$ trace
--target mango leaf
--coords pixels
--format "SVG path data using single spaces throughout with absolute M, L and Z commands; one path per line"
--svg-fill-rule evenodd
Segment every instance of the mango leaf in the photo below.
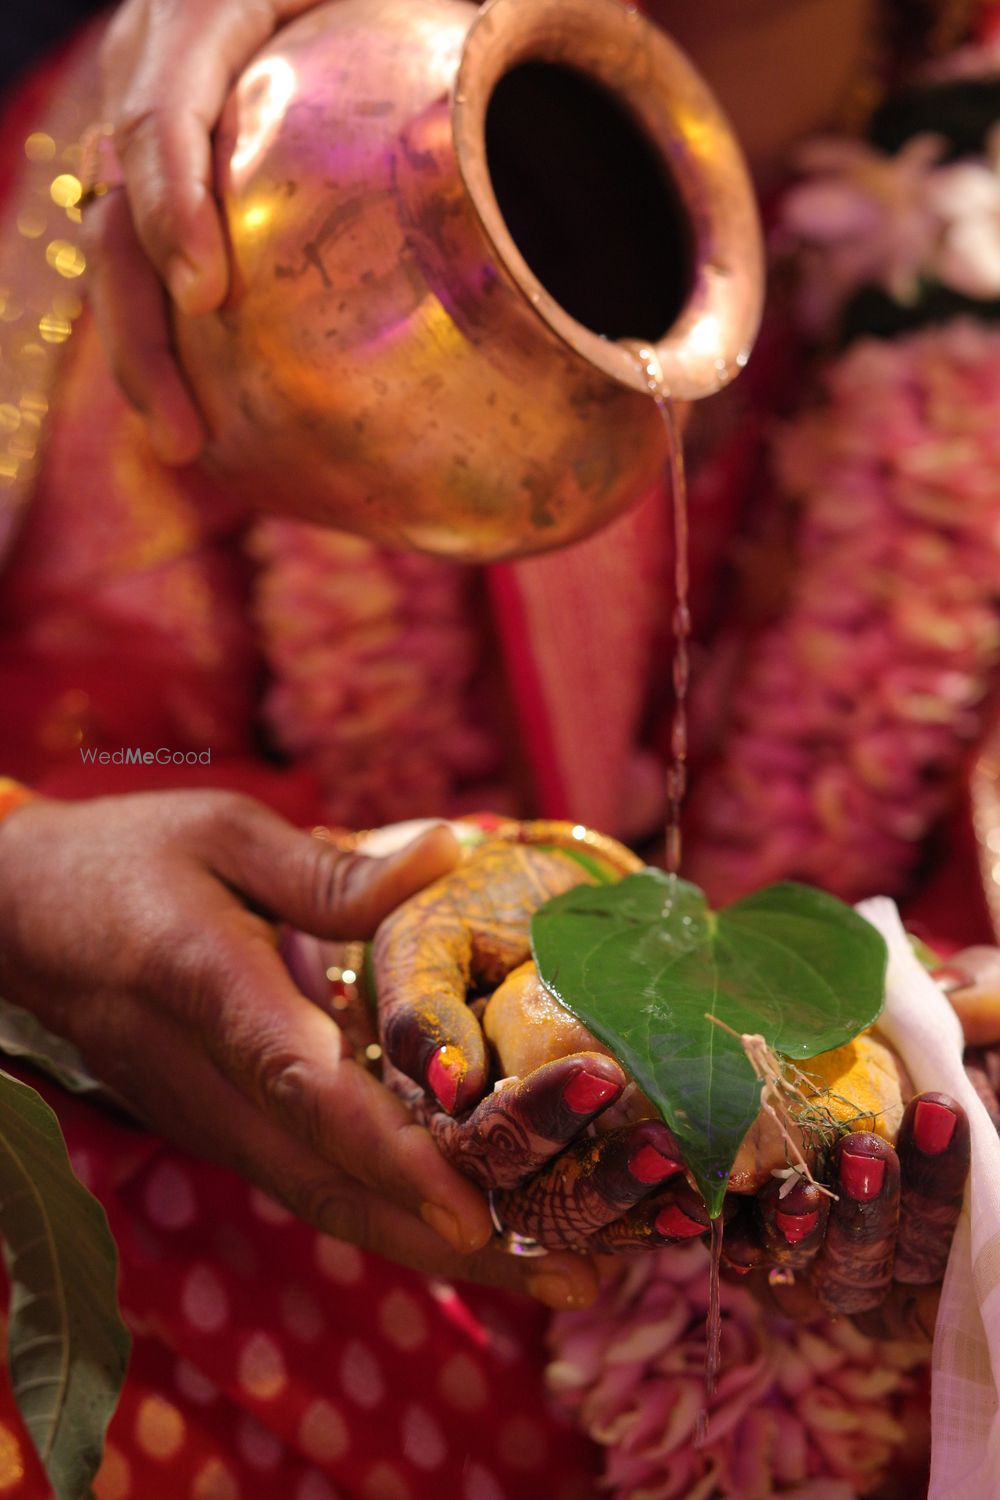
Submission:
M 612 886 L 575 888 L 547 902 L 532 917 L 533 954 L 544 986 L 612 1050 L 659 1110 L 678 1139 L 712 1216 L 720 1213 L 728 1175 L 741 1142 L 759 1109 L 760 1087 L 739 1040 L 739 1033 L 760 1033 L 778 1054 L 801 1059 L 846 1043 L 878 1016 L 883 1000 L 886 951 L 881 935 L 852 909 L 826 893 L 791 882 L 768 887 L 714 914 L 698 887 L 649 868 Z M 738 1034 L 733 1036 L 706 1017 L 716 1017 Z
M 90 1073 L 76 1048 L 67 1040 L 48 1031 L 31 1012 L 0 998 L 0 1052 L 11 1058 L 23 1057 L 34 1066 L 54 1078 L 68 1091 L 81 1093 L 107 1091 Z
M 0 1232 L 11 1285 L 8 1361 L 14 1396 L 58 1500 L 83 1500 L 101 1460 L 105 1430 L 121 1391 L 131 1338 L 119 1316 L 116 1293 L 117 1255 L 103 1209 L 73 1174 L 56 1117 L 34 1089 L 0 1071 Z

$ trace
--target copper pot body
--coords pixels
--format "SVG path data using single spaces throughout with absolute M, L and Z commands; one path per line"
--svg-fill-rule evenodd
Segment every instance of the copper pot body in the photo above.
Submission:
M 216 138 L 217 183 L 231 245 L 233 283 L 219 313 L 177 321 L 176 336 L 182 363 L 209 425 L 206 465 L 263 509 L 362 534 L 382 544 L 478 562 L 545 551 L 585 536 L 615 517 L 654 480 L 663 461 L 663 431 L 635 350 L 601 336 L 571 317 L 529 268 L 497 205 L 485 143 L 486 111 L 497 81 L 524 61 L 552 62 L 580 73 L 618 101 L 670 173 L 690 241 L 690 274 L 679 314 L 654 347 L 672 398 L 695 399 L 724 385 L 744 363 L 759 322 L 763 261 L 754 199 L 740 152 L 711 94 L 670 39 L 618 0 L 495 0 L 480 9 L 462 0 L 334 0 L 303 15 L 276 35 L 233 86 Z

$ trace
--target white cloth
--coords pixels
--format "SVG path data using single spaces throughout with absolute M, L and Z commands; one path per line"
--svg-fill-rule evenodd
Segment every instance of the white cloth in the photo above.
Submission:
M 964 1073 L 962 1029 L 947 999 L 914 955 L 893 902 L 885 897 L 862 902 L 857 910 L 881 932 L 889 948 L 886 1001 L 878 1027 L 900 1054 L 917 1090 L 940 1090 L 953 1096 L 967 1111 L 971 1132 L 971 1170 L 964 1204 L 947 1265 L 933 1343 L 931 1420 L 932 1454 L 928 1500 L 997 1500 L 1000 1495 L 1000 1158 L 1000 1139 L 983 1105 Z

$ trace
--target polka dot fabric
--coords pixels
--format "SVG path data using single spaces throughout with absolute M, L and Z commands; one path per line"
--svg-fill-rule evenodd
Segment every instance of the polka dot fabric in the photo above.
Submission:
M 544 1312 L 523 1300 L 428 1279 L 315 1232 L 234 1175 L 183 1155 L 52 1088 L 42 1089 L 63 1123 L 75 1167 L 105 1206 L 121 1255 L 121 1302 L 135 1341 L 128 1377 L 95 1486 L 97 1500 L 429 1500 L 592 1500 L 596 1465 L 590 1445 L 549 1410 L 541 1382 Z M 49 1500 L 50 1492 L 6 1389 L 0 1396 L 0 1500 Z

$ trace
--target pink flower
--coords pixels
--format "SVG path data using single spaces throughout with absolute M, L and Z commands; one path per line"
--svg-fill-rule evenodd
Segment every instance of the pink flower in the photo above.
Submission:
M 817 882 L 852 900 L 877 891 L 899 892 L 918 859 L 924 838 L 955 803 L 970 747 L 984 731 L 989 682 L 1000 659 L 1000 435 L 994 414 L 1000 405 L 1000 332 L 963 320 L 888 342 L 858 341 L 826 371 L 822 400 L 775 436 L 772 462 L 786 502 L 798 505 L 797 564 L 783 614 L 741 644 L 742 662 L 717 697 L 719 758 L 697 781 L 691 805 L 686 872 L 717 900 L 733 898 L 768 880 L 791 877 Z
M 794 1324 L 765 1311 L 744 1285 L 722 1281 L 722 1368 L 715 1392 L 706 1402 L 705 1378 L 708 1253 L 702 1244 L 641 1256 L 624 1267 L 591 1308 L 555 1317 L 550 1336 L 553 1359 L 547 1371 L 548 1385 L 589 1434 L 608 1449 L 603 1485 L 619 1500 L 854 1500 L 880 1482 L 907 1434 L 899 1416 L 914 1383 L 909 1372 L 924 1360 L 922 1350 L 910 1344 L 876 1345 L 843 1320 Z M 699 1424 L 707 1410 L 707 1436 L 699 1442 Z
M 472 623 L 471 574 L 429 558 L 382 552 L 364 540 L 293 521 L 271 520 L 257 525 L 251 547 L 260 565 L 255 587 L 255 611 L 273 681 L 265 699 L 265 719 L 279 748 L 306 763 L 322 784 L 329 821 L 360 828 L 417 816 L 500 804 L 498 789 L 502 763 L 480 686 L 484 641 Z

